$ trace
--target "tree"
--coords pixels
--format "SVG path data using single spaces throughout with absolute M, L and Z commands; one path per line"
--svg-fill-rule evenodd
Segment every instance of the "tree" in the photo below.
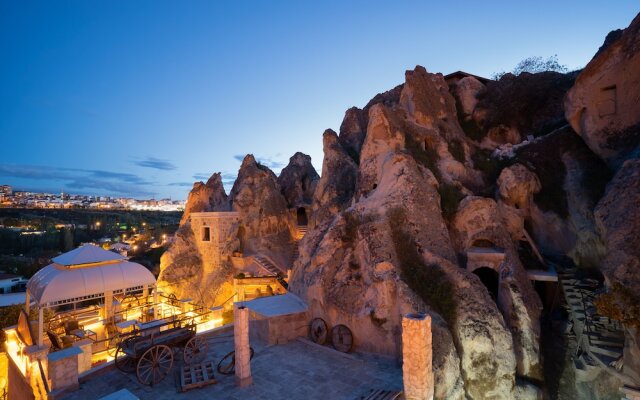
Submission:
M 524 72 L 531 73 L 547 72 L 547 71 L 563 73 L 568 72 L 568 66 L 559 63 L 557 55 L 553 55 L 545 59 L 540 56 L 534 56 L 526 58 L 519 62 L 510 73 L 517 76 Z M 498 80 L 507 73 L 503 72 L 493 73 L 493 79 Z

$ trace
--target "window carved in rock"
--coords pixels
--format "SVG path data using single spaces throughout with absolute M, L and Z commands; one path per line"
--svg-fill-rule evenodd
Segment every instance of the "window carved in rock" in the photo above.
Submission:
M 616 85 L 613 85 L 602 88 L 598 97 L 597 107 L 599 116 L 602 117 L 615 114 L 617 107 L 616 97 L 617 93 Z

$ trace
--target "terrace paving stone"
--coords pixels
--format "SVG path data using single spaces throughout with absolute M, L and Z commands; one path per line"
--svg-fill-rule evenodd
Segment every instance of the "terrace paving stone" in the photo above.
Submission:
M 80 389 L 66 396 L 63 400 L 80 400 L 97 399 L 121 389 L 126 389 L 141 399 L 158 400 L 181 399 L 198 400 L 203 399 L 248 400 L 246 399 L 297 400 L 356 399 L 368 393 L 371 389 L 402 390 L 402 371 L 400 363 L 394 359 L 367 354 L 354 353 L 354 359 L 347 358 L 333 350 L 324 349 L 299 341 L 293 341 L 283 345 L 263 346 L 253 343 L 255 354 L 251 364 L 254 385 L 241 389 L 235 385 L 235 376 L 226 376 L 215 372 L 218 383 L 183 393 L 178 393 L 175 376 L 170 374 L 159 384 L 153 387 L 141 385 L 137 380 L 135 373 L 127 374 L 113 368 L 102 372 L 81 382 Z M 209 349 L 207 359 L 214 360 L 216 364 L 224 355 L 233 350 L 233 337 L 227 332 L 208 337 Z M 174 353 L 174 372 L 180 367 L 182 355 L 181 350 Z

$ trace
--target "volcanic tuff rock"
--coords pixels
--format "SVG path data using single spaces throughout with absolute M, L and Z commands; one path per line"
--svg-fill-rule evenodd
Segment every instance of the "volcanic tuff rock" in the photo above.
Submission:
M 243 229 L 241 235 L 245 253 L 264 253 L 282 263 L 288 258 L 283 249 L 289 245 L 295 231 L 295 222 L 292 214 L 288 211 L 287 202 L 282 193 L 275 174 L 267 167 L 256 162 L 254 156 L 250 154 L 244 158 L 230 194 L 233 211 L 239 212 Z
M 323 133 L 323 148 L 324 154 L 322 171 L 322 175 L 316 187 L 312 204 L 312 216 L 310 222 L 310 228 L 320 226 L 329 221 L 336 213 L 340 212 L 351 199 L 355 189 L 357 173 L 357 164 L 347 153 L 339 142 L 337 134 L 333 131 L 329 129 Z
M 640 91 L 640 15 L 638 15 L 624 31 L 620 37 L 611 43 L 592 60 L 579 75 L 573 88 L 568 92 L 565 102 L 566 115 L 573 128 L 584 140 L 591 149 L 615 169 L 619 168 L 627 158 L 638 158 L 640 151 L 640 103 L 637 96 Z
M 191 298 L 206 304 L 214 304 L 229 296 L 232 292 L 232 288 L 229 283 L 233 275 L 232 269 L 224 266 L 219 270 L 209 271 L 204 264 L 203 257 L 203 251 L 199 248 L 189 219 L 191 214 L 197 212 L 230 211 L 230 205 L 222 183 L 220 173 L 214 173 L 205 184 L 201 182 L 195 183 L 192 190 L 189 194 L 185 210 L 173 242 L 163 254 L 161 260 L 160 274 L 158 278 L 158 287 L 167 293 L 174 293 L 179 298 Z M 226 244 L 230 253 L 236 245 L 232 237 Z
M 277 181 L 286 200 L 289 207 L 294 208 L 305 205 L 310 205 L 312 200 L 315 189 L 320 178 L 311 162 L 311 157 L 300 152 L 296 152 L 290 159 L 289 163 L 282 171 Z
M 345 324 L 353 330 L 357 348 L 398 355 L 400 318 L 404 312 L 426 310 L 434 317 L 434 366 L 437 398 L 512 398 L 516 373 L 534 378 L 539 377 L 538 322 L 540 304 L 523 271 L 509 233 L 503 227 L 494 201 L 487 221 L 507 249 L 509 270 L 503 282 L 505 317 L 480 280 L 473 274 L 459 267 L 457 254 L 467 249 L 454 243 L 441 207 L 445 204 L 455 214 L 456 199 L 450 193 L 470 194 L 472 188 L 482 184 L 479 172 L 473 169 L 470 145 L 457 120 L 454 100 L 441 74 L 429 74 L 422 66 L 406 73 L 406 81 L 381 101 L 368 104 L 366 134 L 357 165 L 331 130 L 325 131 L 323 173 L 314 196 L 314 226 L 300 243 L 300 256 L 295 264 L 290 288 L 308 302 L 312 315 L 324 318 L 330 326 Z M 361 130 L 363 118 L 353 108 L 345 118 L 343 133 Z M 427 282 L 449 288 L 446 293 L 420 286 Z M 459 237 L 472 234 L 460 227 Z
M 183 215 L 180 224 L 184 224 L 188 219 L 190 214 L 194 212 L 229 211 L 230 205 L 222 183 L 221 173 L 214 173 L 207 181 L 205 185 L 202 181 L 194 183 L 193 187 L 188 196 Z
M 366 133 L 368 121 L 367 120 L 367 111 L 352 107 L 346 111 L 344 118 L 340 127 L 339 142 L 348 154 L 351 155 L 355 162 L 359 162 L 359 157 Z
M 602 270 L 610 286 L 621 285 L 627 293 L 626 300 L 619 305 L 626 312 L 636 313 L 634 317 L 638 319 L 637 310 L 640 299 L 640 234 L 640 168 L 640 159 L 626 160 L 607 187 L 606 193 L 595 208 L 595 214 L 598 227 L 606 246 L 606 256 L 602 262 Z M 640 329 L 629 322 L 626 326 L 626 341 L 624 358 L 625 364 L 624 372 L 640 382 Z
M 519 209 L 528 209 L 532 200 L 534 194 L 538 193 L 541 189 L 541 185 L 537 176 L 521 164 L 516 164 L 507 168 L 503 169 L 498 178 L 497 182 L 500 198 L 506 203 Z
M 456 83 L 453 92 L 459 105 L 461 106 L 461 111 L 465 117 L 471 117 L 475 109 L 478 102 L 477 95 L 486 87 L 481 82 L 472 76 L 468 76 L 463 78 Z
M 611 283 L 616 282 L 621 283 L 634 293 L 640 293 L 640 236 L 637 232 L 640 232 L 640 159 L 627 160 L 618 171 L 608 186 L 605 194 L 596 207 L 595 214 L 598 228 L 605 241 L 607 254 L 602 263 L 602 270 Z

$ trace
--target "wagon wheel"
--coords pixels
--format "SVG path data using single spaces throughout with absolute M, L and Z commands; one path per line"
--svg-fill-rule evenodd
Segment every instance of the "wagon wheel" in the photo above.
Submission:
M 122 298 L 121 304 L 124 305 L 129 306 L 126 308 L 131 308 L 140 306 L 140 302 L 141 300 L 140 296 L 139 296 L 135 294 L 128 294 Z
M 235 370 L 235 350 L 222 357 L 224 358 L 218 363 L 217 367 L 217 371 L 222 374 L 226 375 L 230 375 L 234 374 Z M 250 361 L 254 355 L 254 350 L 250 346 Z
M 136 370 L 138 379 L 141 384 L 148 385 L 155 385 L 162 381 L 171 370 L 173 363 L 173 351 L 167 345 L 156 345 L 147 350 L 138 361 Z
M 136 359 L 130 356 L 125 353 L 123 348 L 127 346 L 128 342 L 136 336 L 130 337 L 123 340 L 119 337 L 118 339 L 119 341 L 115 355 L 115 363 L 117 368 L 124 372 L 129 373 L 135 371 Z
M 350 352 L 353 346 L 353 337 L 352 333 L 350 329 L 344 325 L 338 325 L 333 328 L 331 333 L 332 335 L 332 341 L 333 347 L 337 350 L 345 353 Z
M 318 344 L 323 344 L 326 342 L 328 334 L 328 328 L 326 322 L 321 318 L 316 318 L 311 321 L 310 326 L 310 334 L 312 341 Z
M 109 339 L 107 351 L 108 355 L 112 357 L 115 357 L 118 348 L 119 348 L 122 341 L 122 337 L 120 335 L 116 335 Z
M 208 342 L 201 336 L 195 336 L 186 343 L 183 352 L 184 360 L 186 364 L 196 363 L 202 361 L 206 355 L 208 351 Z

